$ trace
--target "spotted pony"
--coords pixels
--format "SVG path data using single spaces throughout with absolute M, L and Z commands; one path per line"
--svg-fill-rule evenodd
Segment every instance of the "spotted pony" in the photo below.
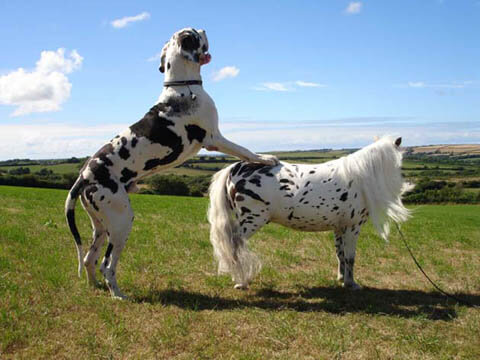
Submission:
M 177 31 L 162 49 L 160 71 L 165 74 L 164 88 L 156 104 L 146 113 L 144 117 L 108 142 L 87 161 L 68 195 L 65 206 L 67 222 L 76 242 L 79 265 L 79 275 L 85 265 L 90 285 L 96 285 L 96 267 L 102 246 L 108 237 L 108 243 L 100 270 L 113 297 L 125 298 L 117 284 L 115 271 L 120 256 L 131 230 L 134 217 L 128 194 L 137 191 L 136 183 L 147 176 L 177 166 L 193 156 L 202 148 L 223 152 L 248 161 L 270 165 L 277 164 L 277 159 L 272 156 L 255 154 L 244 148 L 231 142 L 223 137 L 218 128 L 218 116 L 214 102 L 202 87 L 200 67 L 210 61 L 211 57 L 208 51 L 208 41 L 204 31 L 188 28 Z M 84 257 L 79 233 L 75 223 L 75 204 L 78 197 L 90 217 L 93 229 L 93 239 L 90 249 Z
M 321 164 L 292 164 L 281 162 L 275 166 L 238 162 L 215 174 L 210 187 L 210 205 L 207 216 L 211 226 L 210 238 L 218 264 L 219 273 L 230 273 L 236 288 L 246 288 L 262 266 L 258 257 L 247 248 L 247 239 L 270 221 L 293 229 L 314 232 L 333 230 L 335 237 L 335 245 L 338 262 L 338 280 L 343 282 L 345 287 L 356 289 L 361 288 L 354 280 L 354 268 L 357 240 L 362 227 L 369 217 L 380 234 L 385 240 L 389 232 L 389 220 L 403 223 L 409 216 L 409 211 L 402 205 L 401 196 L 410 186 L 403 181 L 401 173 L 402 154 L 400 150 L 401 138 L 395 139 L 388 136 L 348 156 Z

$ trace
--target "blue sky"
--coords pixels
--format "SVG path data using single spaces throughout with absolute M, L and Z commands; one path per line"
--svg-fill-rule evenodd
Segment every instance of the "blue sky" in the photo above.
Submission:
M 222 132 L 230 139 L 255 151 L 356 147 L 370 143 L 375 135 L 391 134 L 403 136 L 405 145 L 448 143 L 480 143 L 480 0 L 449 0 L 359 1 L 325 0 L 321 1 L 246 1 L 238 2 L 194 1 L 82 1 L 0 1 L 0 159 L 21 158 L 56 158 L 91 155 L 95 150 L 121 130 L 139 119 L 156 101 L 162 89 L 163 75 L 158 72 L 158 52 L 175 31 L 188 26 L 206 29 L 213 61 L 202 68 L 204 86 L 217 104 Z

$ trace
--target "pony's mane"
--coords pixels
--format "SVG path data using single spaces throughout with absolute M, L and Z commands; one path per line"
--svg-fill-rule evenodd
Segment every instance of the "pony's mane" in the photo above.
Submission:
M 388 217 L 397 222 L 405 221 L 409 217 L 409 212 L 403 205 L 401 201 L 401 194 L 408 188 L 403 180 L 401 173 L 402 152 L 395 143 L 395 139 L 390 136 L 386 136 L 359 150 L 354 153 L 339 159 L 339 174 L 346 182 L 350 181 L 359 182 L 367 203 L 372 222 L 384 239 L 388 236 L 389 228 Z

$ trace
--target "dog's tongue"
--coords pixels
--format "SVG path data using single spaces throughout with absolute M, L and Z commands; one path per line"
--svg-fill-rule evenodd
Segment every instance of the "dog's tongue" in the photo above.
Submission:
M 200 59 L 200 65 L 204 65 L 209 63 L 211 59 L 211 55 L 208 53 L 204 54 Z

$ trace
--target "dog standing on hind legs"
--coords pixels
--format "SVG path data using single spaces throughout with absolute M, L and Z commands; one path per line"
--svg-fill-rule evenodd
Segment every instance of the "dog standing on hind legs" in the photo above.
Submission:
M 219 131 L 217 110 L 213 101 L 203 88 L 200 73 L 200 66 L 209 63 L 211 57 L 208 51 L 208 42 L 205 31 L 186 28 L 175 33 L 162 49 L 160 71 L 165 74 L 164 88 L 158 101 L 141 120 L 131 126 L 106 144 L 88 160 L 68 195 L 65 206 L 67 222 L 74 237 L 77 249 L 79 265 L 79 276 L 84 265 L 86 267 L 89 284 L 96 285 L 96 267 L 102 246 L 108 237 L 108 243 L 106 252 L 100 267 L 112 296 L 116 298 L 125 298 L 116 281 L 116 266 L 131 230 L 134 217 L 128 194 L 137 191 L 136 182 L 145 177 L 179 165 L 196 154 L 202 147 L 232 155 L 246 161 L 268 165 L 273 165 L 278 162 L 275 156 L 254 154 L 248 150 L 225 139 Z M 93 239 L 90 249 L 84 257 L 79 233 L 75 223 L 75 204 L 78 196 L 91 221 L 93 230 Z
M 210 199 L 208 219 L 211 226 L 210 238 L 218 264 L 218 272 L 231 274 L 236 288 L 246 288 L 260 269 L 260 262 L 255 254 L 248 250 L 247 239 L 270 221 L 295 229 L 305 231 L 324 231 L 333 230 L 335 235 L 335 246 L 338 263 L 337 279 L 343 282 L 344 286 L 355 290 L 361 288 L 354 280 L 354 269 L 357 241 L 362 225 L 370 218 L 380 235 L 386 240 L 389 232 L 389 220 L 403 223 L 409 216 L 409 211 L 402 204 L 401 195 L 411 187 L 402 180 L 401 169 L 402 154 L 400 150 L 401 139 L 387 136 L 348 156 L 321 164 L 291 164 L 282 162 L 274 166 L 241 162 L 233 164 L 214 175 L 209 191 Z

